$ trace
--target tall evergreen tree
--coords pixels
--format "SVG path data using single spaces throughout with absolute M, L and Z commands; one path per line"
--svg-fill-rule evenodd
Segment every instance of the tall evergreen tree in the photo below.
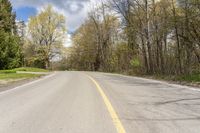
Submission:
M 16 33 L 15 16 L 15 15 L 12 11 L 12 6 L 9 0 L 0 0 L 0 69 L 4 69 L 17 67 L 21 64 L 20 61 L 21 54 L 20 46 L 20 42 L 19 38 Z
M 12 6 L 9 0 L 0 0 L 0 29 L 5 30 L 3 31 L 11 33 L 15 31 L 16 31 L 15 22 L 15 15 L 12 11 Z

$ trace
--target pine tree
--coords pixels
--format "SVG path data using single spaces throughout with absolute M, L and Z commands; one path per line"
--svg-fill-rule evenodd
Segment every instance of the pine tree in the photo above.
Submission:
M 5 31 L 6 32 L 12 33 L 12 32 L 16 31 L 15 22 L 15 15 L 16 14 L 12 13 L 12 6 L 9 0 L 0 0 L 0 29 Z
M 21 62 L 21 58 L 20 60 L 21 54 L 20 45 L 20 40 L 16 33 L 15 19 L 15 15 L 12 11 L 12 6 L 9 0 L 0 0 L 0 69 L 5 69 L 12 68 L 20 66 Z

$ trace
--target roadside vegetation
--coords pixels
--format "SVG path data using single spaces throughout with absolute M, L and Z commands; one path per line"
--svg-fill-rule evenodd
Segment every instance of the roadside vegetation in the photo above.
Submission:
M 188 75 L 135 75 L 138 76 L 144 77 L 148 78 L 160 80 L 171 81 L 176 83 L 180 83 L 188 85 L 200 86 L 200 74 L 192 74 Z
M 17 73 L 17 71 L 31 72 L 49 72 L 49 70 L 39 68 L 25 67 L 19 67 L 21 68 L 17 68 L 6 70 L 0 70 L 0 73 Z
M 30 20 L 27 25 L 22 21 L 16 20 L 16 15 L 13 11 L 11 3 L 9 0 L 0 0 L 0 70 L 11 69 L 23 66 L 34 67 L 38 68 L 53 69 L 52 63 L 53 65 L 52 60 L 57 59 L 56 61 L 66 56 L 65 53 L 66 48 L 63 45 L 65 39 L 66 33 L 66 23 L 64 15 L 60 14 L 59 12 L 55 11 L 51 5 L 44 6 L 43 10 L 40 11 L 38 15 L 30 17 Z
M 67 60 L 68 69 L 111 72 L 150 77 L 154 78 L 178 81 L 196 82 L 200 82 L 200 34 L 200 15 L 199 0 L 138 0 L 105 0 L 97 7 L 88 14 L 88 18 L 85 22 L 75 33 L 73 37 L 73 46 L 69 48 L 69 56 Z
M 15 21 L 15 15 L 12 11 L 12 6 L 8 0 L 0 0 L 0 70 L 3 69 L 9 69 L 13 68 L 18 67 L 22 64 L 21 59 L 22 61 L 22 42 L 20 38 L 17 33 L 17 29 Z
M 44 69 L 36 68 L 22 67 L 23 68 L 18 68 L 7 70 L 0 70 L 0 80 L 15 80 L 19 79 L 17 80 L 26 79 L 39 77 L 44 75 L 42 74 L 34 74 L 34 73 L 32 74 L 31 72 L 49 72 L 49 71 Z M 21 71 L 22 72 L 29 72 L 31 73 L 17 73 Z
M 167 80 L 193 82 L 200 82 L 200 14 L 200 0 L 103 0 L 96 5 L 88 14 L 88 18 L 84 22 L 72 35 L 73 45 L 67 48 L 63 46 L 67 30 L 65 16 L 55 10 L 51 5 L 45 6 L 36 16 L 32 16 L 26 26 L 23 22 L 24 29 L 19 28 L 9 0 L 0 0 L 0 68 L 2 77 L 6 78 L 6 74 L 12 77 L 18 76 L 16 71 L 21 71 L 44 72 L 51 69 L 70 70 L 97 71 L 119 73 L 130 75 L 144 76 Z M 34 67 L 32 68 L 16 68 L 23 66 Z M 19 31 L 24 31 L 28 32 L 25 34 L 20 34 Z M 23 75 L 22 73 L 19 77 Z
M 10 70 L 13 71 L 22 71 L 35 72 L 49 72 L 49 70 L 40 68 L 26 67 L 20 67 L 22 68 L 17 68 Z
M 0 80 L 15 80 L 19 79 L 17 80 L 27 79 L 34 78 L 42 76 L 42 74 L 32 74 L 18 73 L 0 73 Z
M 177 80 L 191 82 L 198 82 L 200 86 L 200 74 L 190 74 L 192 75 L 187 75 L 178 77 Z
M 10 0 L 0 0 L 0 85 L 2 81 L 13 81 L 38 77 L 43 75 L 39 73 L 30 73 L 33 72 L 48 72 L 52 68 L 50 60 L 51 60 L 55 57 L 61 57 L 61 54 L 65 49 L 62 44 L 63 43 L 64 35 L 66 34 L 65 19 L 63 15 L 58 13 L 54 11 L 51 5 L 45 6 L 44 9 L 37 16 L 31 17 L 27 27 L 23 21 L 16 20 L 16 15 L 13 10 Z M 28 67 L 21 67 L 26 66 Z

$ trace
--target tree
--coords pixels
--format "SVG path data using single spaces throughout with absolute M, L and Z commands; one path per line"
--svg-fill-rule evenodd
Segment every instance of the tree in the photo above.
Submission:
M 62 49 L 63 43 L 66 33 L 66 26 L 65 17 L 61 14 L 60 14 L 53 10 L 52 6 L 50 5 L 49 5 L 36 16 L 34 17 L 31 17 L 29 23 L 28 22 L 29 43 L 30 41 L 31 45 L 35 45 L 35 50 L 36 54 L 35 57 L 38 58 L 43 58 L 40 60 L 43 60 L 45 64 L 45 67 L 48 68 L 50 67 L 50 61 L 58 55 Z
M 118 33 L 119 22 L 117 18 L 113 16 L 108 13 L 108 9 L 103 3 L 100 7 L 89 13 L 87 21 L 78 28 L 73 37 L 73 45 L 71 49 L 71 53 L 69 59 L 69 64 L 75 69 L 82 70 L 103 71 L 111 71 L 113 70 L 112 55 L 113 45 L 116 41 L 116 37 Z
M 21 50 L 18 44 L 19 40 L 19 37 L 15 36 L 12 36 L 8 34 L 10 33 L 6 33 L 2 31 L 0 31 L 0 69 L 9 69 L 13 68 L 18 67 L 21 65 L 21 58 L 20 60 L 21 54 Z
M 12 6 L 9 0 L 0 0 L 0 29 L 2 29 L 6 32 L 8 32 L 14 34 L 14 33 L 16 34 L 15 18 L 15 14 L 13 13 L 12 12 Z
M 198 0 L 109 0 L 109 2 L 104 2 L 91 13 L 89 15 L 90 24 L 87 29 L 83 24 L 84 35 L 78 30 L 75 36 L 80 33 L 79 42 L 75 41 L 74 40 L 75 50 L 70 52 L 73 58 L 69 58 L 72 64 L 76 64 L 76 68 L 84 70 L 88 68 L 88 65 L 83 65 L 86 67 L 80 67 L 86 62 L 84 56 L 88 54 L 87 61 L 95 62 L 95 70 L 108 71 L 113 71 L 131 73 L 155 74 L 174 75 L 179 75 L 196 73 L 200 73 L 200 29 L 199 25 L 200 21 L 200 1 Z M 117 18 L 120 25 L 116 27 L 112 25 L 115 21 L 108 21 L 108 18 Z M 85 51 L 90 51 L 92 54 L 81 52 L 77 54 L 80 49 L 88 49 Z M 92 41 L 84 41 L 88 36 Z M 114 35 L 118 37 L 114 37 L 114 41 L 111 41 Z M 80 43 L 82 47 L 75 45 Z M 97 52 L 91 52 L 90 48 Z M 88 30 L 91 26 L 93 30 Z M 119 30 L 119 33 L 115 32 Z M 109 10 L 106 8 L 109 7 Z
M 15 16 L 14 12 L 13 14 L 12 11 L 12 7 L 11 3 L 7 0 L 0 0 L 0 69 L 4 69 L 18 67 L 21 65 L 21 53 L 20 40 L 16 33 Z

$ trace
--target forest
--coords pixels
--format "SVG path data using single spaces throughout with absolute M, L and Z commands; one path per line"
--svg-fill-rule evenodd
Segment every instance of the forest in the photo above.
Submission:
M 48 5 L 43 8 L 42 11 L 35 15 L 30 17 L 28 22 L 21 21 L 16 19 L 16 14 L 13 10 L 12 3 L 8 0 L 0 0 L 0 70 L 17 68 L 20 67 L 35 67 L 39 68 L 52 69 L 52 65 L 53 59 L 60 58 L 63 52 L 64 54 L 65 49 L 63 45 L 64 39 L 65 34 L 66 36 L 66 23 L 64 15 L 58 12 L 53 9 L 52 5 Z
M 73 35 L 73 46 L 68 49 L 69 54 L 67 59 L 68 69 L 94 71 L 115 72 L 128 74 L 169 75 L 185 75 L 196 74 L 200 72 L 200 1 L 198 0 L 108 0 L 106 1 L 102 1 L 100 5 L 95 7 L 89 12 L 87 20 L 81 26 Z
M 72 38 L 73 42 L 70 47 L 64 47 L 63 45 L 67 30 L 65 17 L 60 13 L 55 11 L 51 5 L 46 6 L 39 14 L 30 18 L 27 24 L 26 35 L 20 36 L 15 13 L 13 12 L 11 3 L 7 0 L 0 0 L 0 69 L 10 69 L 20 67 L 36 67 L 48 69 L 64 70 L 95 71 L 119 73 L 134 75 L 161 75 L 165 76 L 172 75 L 195 75 L 198 80 L 200 80 L 200 18 L 200 0 L 102 0 L 96 4 L 91 4 L 90 10 L 87 15 L 87 18 L 81 26 L 73 33 Z

